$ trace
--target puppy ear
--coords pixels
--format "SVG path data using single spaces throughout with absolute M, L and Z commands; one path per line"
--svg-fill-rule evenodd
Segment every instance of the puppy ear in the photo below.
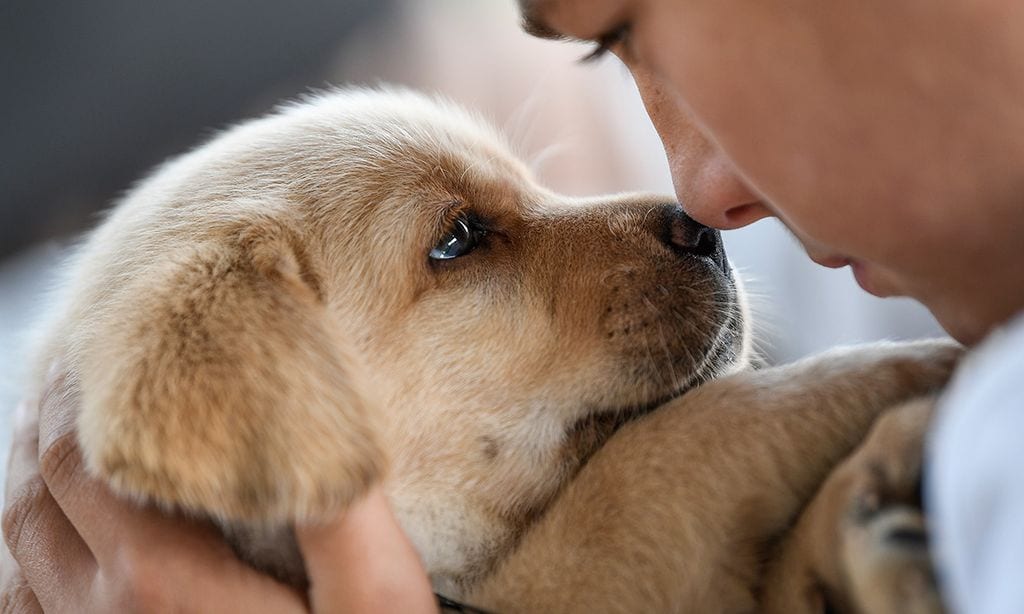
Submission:
M 123 494 L 164 505 L 209 514 L 221 519 L 275 523 L 320 517 L 338 510 L 366 489 L 382 470 L 383 462 L 364 402 L 354 385 L 353 365 L 319 293 L 319 284 L 283 231 L 263 230 L 190 249 L 170 262 L 138 272 L 138 279 L 112 296 L 114 319 L 95 323 L 94 343 L 80 353 L 79 372 L 82 395 L 79 436 L 89 467 Z

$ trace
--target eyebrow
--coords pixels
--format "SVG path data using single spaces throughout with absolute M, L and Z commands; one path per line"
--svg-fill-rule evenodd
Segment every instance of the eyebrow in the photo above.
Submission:
M 550 0 L 518 0 L 521 16 L 521 26 L 524 31 L 532 36 L 545 39 L 556 40 L 567 40 L 566 36 L 554 30 L 544 22 L 540 15 L 540 6 Z

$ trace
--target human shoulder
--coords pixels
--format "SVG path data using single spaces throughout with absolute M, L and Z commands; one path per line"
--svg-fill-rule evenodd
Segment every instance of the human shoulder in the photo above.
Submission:
M 939 400 L 930 438 L 931 464 L 936 473 L 973 471 L 976 467 L 967 467 L 961 454 L 967 450 L 991 440 L 1001 440 L 1011 433 L 1024 432 L 1024 379 L 1024 311 L 1004 326 L 994 332 L 981 344 L 967 354 L 948 387 Z M 990 451 L 997 454 L 1003 452 L 997 446 Z
M 933 529 L 933 553 L 946 584 L 944 591 L 954 611 L 999 612 L 1024 611 L 1024 585 L 1017 576 L 1024 563 L 1024 552 L 1018 545 L 1024 542 L 1024 528 L 1019 521 L 1024 513 L 1024 447 L 1019 444 L 1024 427 L 1024 314 L 1019 315 L 968 354 L 938 405 L 927 451 L 926 490 Z
M 1020 407 L 1019 401 L 1024 397 L 1024 311 L 1007 324 L 993 332 L 984 342 L 968 354 L 952 381 L 942 403 L 944 414 L 961 412 L 955 408 L 961 405 L 975 405 L 982 403 L 999 406 L 1010 405 Z M 1011 403 L 1015 399 L 1019 403 Z

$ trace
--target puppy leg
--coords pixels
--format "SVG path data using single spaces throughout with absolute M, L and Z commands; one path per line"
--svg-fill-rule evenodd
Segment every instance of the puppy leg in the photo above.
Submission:
M 499 611 L 668 612 L 752 611 L 758 606 L 756 597 L 763 557 L 771 540 L 788 527 L 834 465 L 860 441 L 876 416 L 887 407 L 944 386 L 961 350 L 947 342 L 921 342 L 843 350 L 784 367 L 742 374 L 710 382 L 622 429 L 595 454 L 534 527 L 525 534 L 518 549 L 468 596 L 471 603 Z
M 932 413 L 934 398 L 921 398 L 897 407 L 881 416 L 864 443 L 832 473 L 783 544 L 779 557 L 766 574 L 763 605 L 765 612 L 821 612 L 825 603 L 841 611 L 878 613 L 939 613 L 943 610 L 928 555 L 926 526 L 917 496 L 923 452 L 923 439 Z
M 84 324 L 91 327 L 90 342 L 73 356 L 83 399 L 78 432 L 89 467 L 122 494 L 172 508 L 183 509 L 220 519 L 271 525 L 322 516 L 337 510 L 361 492 L 381 469 L 382 457 L 373 439 L 361 396 L 352 384 L 352 362 L 341 350 L 344 346 L 318 293 L 315 273 L 303 264 L 303 255 L 292 248 L 285 230 L 261 228 L 258 234 L 244 231 L 215 244 L 188 246 L 153 267 L 138 271 L 136 279 L 111 290 L 109 315 Z

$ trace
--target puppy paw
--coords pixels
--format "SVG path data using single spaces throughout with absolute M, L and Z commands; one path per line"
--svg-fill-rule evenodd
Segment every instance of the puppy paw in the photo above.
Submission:
M 922 397 L 888 410 L 876 421 L 866 439 L 831 473 L 781 545 L 777 557 L 768 565 L 762 598 L 762 612 L 811 613 L 831 610 L 875 613 L 918 612 L 941 612 L 941 604 L 928 554 L 926 525 L 920 506 L 920 482 L 924 438 L 934 405 L 933 397 Z M 930 363 L 933 350 L 947 354 L 944 360 L 953 360 L 945 348 L 924 348 L 925 360 L 912 356 L 912 363 Z
M 258 244 L 205 247 L 191 251 L 155 271 L 150 270 L 116 296 L 118 321 L 97 322 L 93 342 L 78 358 L 83 405 L 79 421 L 80 440 L 90 468 L 120 493 L 171 508 L 183 509 L 226 520 L 273 524 L 322 517 L 334 513 L 368 488 L 384 466 L 362 392 L 355 388 L 354 363 L 345 353 L 345 341 L 331 325 L 331 317 L 295 254 L 282 242 L 263 241 Z
M 929 553 L 926 521 L 921 509 L 920 493 L 923 441 L 934 406 L 934 399 L 924 398 L 907 403 L 888 412 L 880 418 L 866 441 L 841 470 L 847 473 L 846 491 L 840 495 L 846 501 L 844 514 L 838 519 L 840 562 L 853 600 L 863 612 L 893 613 L 901 612 L 928 613 L 943 611 Z
M 852 593 L 860 611 L 881 614 L 941 614 L 944 610 L 928 550 L 928 535 L 924 517 L 919 509 L 904 505 L 886 505 L 867 514 L 860 513 L 843 527 L 842 547 L 843 565 Z

